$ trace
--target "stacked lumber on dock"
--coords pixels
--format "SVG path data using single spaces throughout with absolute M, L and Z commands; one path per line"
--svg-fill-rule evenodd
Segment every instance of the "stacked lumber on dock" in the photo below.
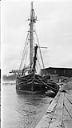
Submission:
M 37 128 L 72 128 L 72 91 L 71 87 L 70 89 L 65 88 L 67 89 L 65 91 L 63 87 L 58 93 L 48 108 L 47 112 L 46 113 L 40 121 L 36 127 Z M 68 84 L 70 84 L 69 82 Z

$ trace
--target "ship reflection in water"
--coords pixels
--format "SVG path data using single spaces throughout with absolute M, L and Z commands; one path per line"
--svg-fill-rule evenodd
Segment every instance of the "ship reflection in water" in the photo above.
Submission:
M 48 105 L 52 99 L 52 98 L 47 97 L 42 95 L 25 94 L 21 93 L 20 94 L 16 92 L 15 85 L 6 84 L 4 85 L 3 86 L 3 103 L 2 112 L 3 116 L 2 123 L 2 128 L 35 128 L 35 127 L 47 109 Z

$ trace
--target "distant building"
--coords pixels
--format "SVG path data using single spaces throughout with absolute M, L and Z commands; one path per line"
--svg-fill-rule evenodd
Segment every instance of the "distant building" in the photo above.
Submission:
M 53 74 L 61 76 L 72 77 L 72 68 L 58 68 L 51 67 L 43 69 L 41 71 L 42 76 L 43 74 L 46 75 L 50 74 L 55 75 Z

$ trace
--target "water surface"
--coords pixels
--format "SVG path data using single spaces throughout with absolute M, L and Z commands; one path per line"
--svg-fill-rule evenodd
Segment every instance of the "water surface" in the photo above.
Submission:
M 3 97 L 2 100 L 3 98 L 2 103 L 2 128 L 35 128 L 35 127 L 43 115 L 46 111 L 49 104 L 52 99 L 43 95 L 38 95 L 38 94 L 36 95 L 32 94 L 33 95 L 29 94 L 20 93 L 20 94 L 16 92 L 16 85 L 14 84 L 8 83 L 10 84 L 6 83 L 8 84 L 4 84 L 2 90 Z

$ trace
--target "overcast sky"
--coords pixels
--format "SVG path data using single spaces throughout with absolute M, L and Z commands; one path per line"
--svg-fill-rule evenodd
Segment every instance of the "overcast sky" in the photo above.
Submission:
M 47 46 L 48 48 L 47 50 L 45 49 L 42 50 L 42 53 L 44 61 L 45 67 L 63 67 L 72 68 L 72 2 L 68 0 L 46 0 L 41 2 L 41 0 L 39 0 L 34 2 L 34 7 L 38 20 L 36 24 L 36 30 L 39 40 L 40 46 Z M 2 42 L 3 60 L 3 69 L 5 73 L 7 73 L 11 70 L 14 69 L 18 69 L 20 65 L 23 49 L 27 33 L 29 27 L 27 19 L 29 18 L 30 14 L 30 7 L 31 9 L 30 1 L 20 0 L 7 0 L 2 3 Z
M 1 0 L 0 2 L 0 69 L 1 67 Z

